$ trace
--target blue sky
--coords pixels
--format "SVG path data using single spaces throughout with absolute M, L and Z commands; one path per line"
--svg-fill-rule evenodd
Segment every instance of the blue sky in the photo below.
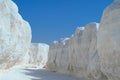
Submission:
M 79 26 L 83 26 L 91 22 L 100 22 L 100 21 L 104 8 L 111 3 L 112 3 L 113 0 L 13 0 L 18 6 L 19 8 L 19 12 L 25 20 L 27 20 L 30 24 L 32 29 L 32 33 L 33 37 L 32 42 L 48 43 L 49 45 L 52 41 L 56 40 L 58 40 L 61 38 L 68 37 L 72 35 L 77 27 Z

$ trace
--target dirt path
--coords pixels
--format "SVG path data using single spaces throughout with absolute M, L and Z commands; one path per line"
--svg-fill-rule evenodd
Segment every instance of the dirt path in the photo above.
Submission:
M 41 70 L 31 69 L 26 69 L 27 72 L 25 74 L 28 76 L 33 77 L 32 80 L 79 80 L 81 80 L 72 76 L 65 75 L 63 74 L 50 72 L 46 70 L 42 69 Z M 37 79 L 35 79 L 35 78 L 36 78 Z
M 83 79 L 79 79 L 72 76 L 67 75 L 53 72 L 50 72 L 44 69 L 27 69 L 21 68 L 23 69 L 19 68 L 15 68 L 11 69 L 6 71 L 7 70 L 0 70 L 0 80 L 85 80 Z

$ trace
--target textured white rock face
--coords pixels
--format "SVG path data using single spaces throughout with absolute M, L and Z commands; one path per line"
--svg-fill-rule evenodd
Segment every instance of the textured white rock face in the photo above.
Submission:
M 32 43 L 30 47 L 30 50 L 28 56 L 28 61 L 27 66 L 30 67 L 37 67 L 42 68 L 46 66 L 46 62 L 48 61 L 48 57 L 49 47 L 47 44 L 39 43 Z M 27 56 L 26 55 L 26 57 L 27 57 Z
M 100 71 L 100 67 L 98 67 L 99 65 L 98 60 L 97 47 L 96 49 L 97 45 L 97 30 L 98 24 L 96 23 L 91 23 L 87 25 L 86 25 L 85 29 L 83 28 L 77 28 L 74 34 L 70 39 L 68 38 L 62 40 L 58 42 L 54 42 L 50 47 L 49 55 L 48 58 L 47 69 L 51 71 L 55 71 L 63 73 L 70 74 L 80 77 L 84 77 L 88 78 L 88 76 L 91 80 L 94 79 L 92 80 L 97 80 L 98 76 L 102 76 L 101 75 L 98 71 Z M 98 73 L 97 77 L 96 74 L 96 73 Z M 95 65 L 94 63 L 95 61 Z M 92 64 L 93 62 L 93 66 Z
M 75 75 L 79 77 L 79 76 L 88 78 L 89 76 L 94 78 L 95 74 L 93 72 L 97 71 L 96 68 L 98 66 L 90 64 L 93 62 L 93 61 L 97 63 L 94 64 L 98 64 L 99 63 L 95 60 L 98 60 L 98 57 L 94 56 L 97 55 L 97 47 L 96 49 L 97 45 L 97 31 L 99 24 L 97 23 L 91 23 L 87 25 L 86 25 L 84 30 L 80 30 L 77 34 L 75 33 L 76 35 L 73 36 L 71 40 L 72 40 L 71 43 L 70 54 L 72 54 L 71 58 L 70 59 L 74 58 L 73 59 L 73 60 L 69 62 L 73 62 L 70 64 L 72 64 L 71 66 Z M 92 68 L 95 67 L 94 69 L 90 70 L 91 67 L 89 66 L 92 66 Z M 76 31 L 77 33 L 77 30 Z
M 59 42 L 59 50 L 56 56 L 56 61 L 57 71 L 63 73 L 68 73 L 69 69 L 68 71 L 69 63 L 69 47 L 70 43 L 69 38 L 66 38 L 62 40 Z
M 69 64 L 69 56 L 68 51 L 69 51 L 68 47 L 69 43 L 68 45 L 69 39 L 67 38 L 65 39 L 64 39 L 58 42 L 52 43 L 50 47 L 48 57 L 47 68 L 51 71 L 55 71 L 63 73 L 67 73 L 67 71 Z
M 79 64 L 80 60 L 80 56 L 79 58 L 80 54 L 80 50 L 82 50 L 80 48 L 82 37 L 84 30 L 83 28 L 77 28 L 74 34 L 74 36 L 72 36 L 70 40 L 69 53 L 69 61 L 70 59 L 69 64 L 68 70 L 69 68 L 70 73 L 73 73 L 75 75 L 79 73 L 80 69 L 80 62 Z M 78 75 L 81 76 L 83 75 Z M 81 70 L 82 70 L 82 69 L 81 68 Z
M 20 15 L 19 15 L 17 6 L 16 5 L 12 0 L 0 0 L 0 69 L 5 68 L 9 68 L 16 64 L 18 64 L 22 62 L 24 55 L 28 52 L 31 40 L 31 30 L 29 25 L 28 22 L 24 21 Z
M 82 35 L 81 38 L 81 42 L 79 44 L 79 51 L 77 51 L 81 53 L 77 53 L 78 55 L 77 54 L 78 60 L 77 60 L 79 65 L 79 69 L 80 68 L 82 69 L 78 72 L 83 72 L 78 75 L 82 75 L 83 73 L 83 76 L 86 76 L 87 72 L 88 64 L 90 65 L 92 64 L 89 64 L 91 60 L 92 60 L 95 53 L 96 53 L 96 49 L 97 43 L 96 45 L 97 41 L 97 24 L 95 23 L 91 23 L 87 25 L 86 24 L 85 30 L 84 30 Z
M 107 76 L 109 80 L 120 80 L 120 0 L 116 0 L 116 1 L 106 8 L 103 14 L 102 21 L 101 19 L 100 29 L 98 33 L 98 53 L 100 57 L 100 64 L 102 72 Z
M 56 66 L 56 61 L 57 49 L 58 51 L 57 47 L 60 47 L 58 45 L 59 43 L 55 41 L 50 45 L 48 56 L 47 69 L 51 71 L 57 71 Z

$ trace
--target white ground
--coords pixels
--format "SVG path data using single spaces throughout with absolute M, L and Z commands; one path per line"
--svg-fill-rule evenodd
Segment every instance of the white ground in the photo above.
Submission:
M 13 69 L 5 71 L 4 70 L 0 70 L 0 80 L 81 80 L 74 77 L 62 74 L 50 72 L 44 69 L 31 69 L 17 68 L 13 68 Z

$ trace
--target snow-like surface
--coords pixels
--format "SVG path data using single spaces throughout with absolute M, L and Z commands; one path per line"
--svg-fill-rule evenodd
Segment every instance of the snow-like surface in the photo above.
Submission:
M 61 41 L 64 46 L 66 44 L 66 40 L 67 41 L 71 38 L 63 38 Z
M 31 79 L 36 80 L 85 80 L 83 79 L 79 79 L 72 76 L 67 75 L 58 73 L 50 72 L 44 69 L 38 69 L 40 70 L 34 69 L 27 69 L 27 71 L 30 71 L 26 73 L 26 75 L 34 77 L 34 78 Z
M 30 69 L 16 68 L 12 68 L 12 69 L 4 71 L 5 70 L 1 70 L 0 73 L 0 80 L 80 80 L 80 79 L 70 76 L 62 74 L 50 72 L 46 71 L 48 70 L 42 69 Z M 81 80 L 83 80 L 82 78 Z
M 96 27 L 98 32 L 99 28 L 99 23 L 96 23 L 97 26 Z
M 78 30 L 84 30 L 86 28 L 84 27 L 77 27 Z
M 30 77 L 27 76 L 23 73 L 27 71 L 19 69 L 11 69 L 9 70 L 0 70 L 0 80 L 31 80 Z
M 57 41 L 53 41 L 54 44 L 57 44 L 59 42 Z

